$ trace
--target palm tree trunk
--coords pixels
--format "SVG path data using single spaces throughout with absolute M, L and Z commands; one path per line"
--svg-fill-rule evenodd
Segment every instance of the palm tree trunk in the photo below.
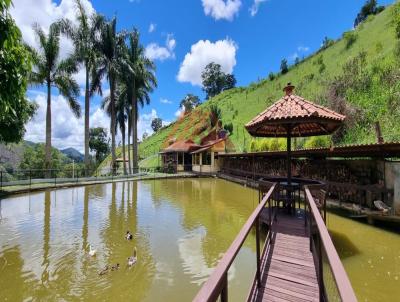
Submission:
M 115 147 L 115 129 L 116 129 L 115 125 L 116 121 L 115 110 L 115 90 L 114 83 L 115 85 L 114 76 L 110 75 L 109 79 L 110 89 L 110 95 L 111 115 L 111 130 L 110 128 L 111 136 L 111 154 L 112 158 L 111 162 L 112 172 L 114 175 L 115 171 L 116 158 Z
M 135 81 L 133 81 L 133 87 L 131 104 L 132 110 L 131 119 L 131 123 L 132 129 L 131 127 L 132 141 L 133 152 L 132 157 L 132 167 L 133 173 L 136 173 L 137 169 L 137 140 L 135 136 L 136 132 L 137 123 L 136 116 L 136 108 L 137 110 L 136 103 L 136 92 Z
M 137 171 L 138 167 L 138 134 L 137 130 L 138 112 L 138 108 L 136 98 L 135 99 L 135 107 L 133 119 L 134 129 L 134 152 L 133 157 L 134 155 L 133 162 L 135 171 Z
M 51 84 L 49 80 L 47 82 L 47 101 L 46 122 L 46 135 L 45 154 L 45 168 L 46 170 L 51 168 Z M 46 177 L 51 177 L 51 171 L 46 171 Z
M 131 146 L 130 142 L 131 130 L 131 114 L 129 114 L 128 117 L 128 158 L 129 174 L 132 174 L 131 155 Z
M 86 176 L 88 176 L 88 171 L 90 163 L 89 154 L 89 121 L 90 107 L 89 86 L 89 71 L 87 61 L 85 65 L 86 71 L 86 76 L 85 97 L 85 127 L 84 132 L 85 140 L 84 145 L 85 143 L 84 150 L 84 159 L 86 172 Z
M 125 126 L 123 126 L 122 129 L 122 149 L 123 163 L 123 167 L 124 175 L 127 175 L 127 170 L 126 163 L 125 158 L 126 160 L 125 142 Z

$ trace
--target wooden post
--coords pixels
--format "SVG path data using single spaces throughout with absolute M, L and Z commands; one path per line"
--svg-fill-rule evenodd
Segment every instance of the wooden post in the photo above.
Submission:
M 227 273 L 225 273 L 224 276 L 223 281 L 223 285 L 224 283 L 221 293 L 221 302 L 228 302 L 228 282 Z
M 320 297 L 320 301 L 325 301 L 324 283 L 323 274 L 323 268 L 322 249 L 322 244 L 321 239 L 319 233 L 318 236 L 318 241 L 317 243 L 318 245 L 317 249 L 318 249 L 317 253 L 318 253 L 318 277 Z
M 257 287 L 260 287 L 261 285 L 261 280 L 260 261 L 260 240 L 259 221 L 259 215 L 258 215 L 255 221 L 256 235 L 256 273 L 257 283 Z
M 375 124 L 375 129 L 376 133 L 377 143 L 381 144 L 385 142 L 384 141 L 382 134 L 380 124 L 378 120 Z

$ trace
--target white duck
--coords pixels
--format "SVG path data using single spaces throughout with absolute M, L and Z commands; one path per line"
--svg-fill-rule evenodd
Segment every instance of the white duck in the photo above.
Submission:
M 137 250 L 135 246 L 133 253 L 133 256 L 129 257 L 128 260 L 128 266 L 131 267 L 137 263 Z
M 132 240 L 133 239 L 133 235 L 131 234 L 129 230 L 126 232 L 125 239 L 128 240 Z
M 88 254 L 92 257 L 94 257 L 96 255 L 97 251 L 96 249 L 93 249 L 91 244 L 89 244 L 89 250 Z

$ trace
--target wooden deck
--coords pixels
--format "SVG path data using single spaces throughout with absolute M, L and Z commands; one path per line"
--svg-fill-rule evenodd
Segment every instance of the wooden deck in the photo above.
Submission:
M 250 301 L 271 301 L 275 302 L 288 301 L 294 302 L 297 301 L 319 301 L 319 289 L 313 257 L 310 251 L 310 242 L 304 222 L 304 216 L 299 212 L 295 215 L 288 215 L 283 210 L 277 213 L 277 221 L 273 224 L 272 231 L 272 244 L 263 252 L 261 267 L 261 285 L 258 289 L 256 284 L 250 294 Z M 263 222 L 269 215 L 263 213 L 260 218 Z

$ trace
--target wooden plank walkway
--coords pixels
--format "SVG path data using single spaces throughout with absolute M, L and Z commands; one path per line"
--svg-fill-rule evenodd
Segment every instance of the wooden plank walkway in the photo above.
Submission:
M 271 245 L 263 254 L 261 266 L 261 287 L 254 286 L 250 296 L 250 301 L 269 301 L 278 302 L 289 301 L 294 302 L 319 301 L 319 290 L 312 253 L 310 251 L 310 243 L 306 228 L 304 225 L 304 217 L 298 213 L 297 215 L 289 215 L 282 212 L 277 213 L 277 221 L 273 224 L 272 231 L 273 240 Z M 261 215 L 263 221 L 269 215 Z

